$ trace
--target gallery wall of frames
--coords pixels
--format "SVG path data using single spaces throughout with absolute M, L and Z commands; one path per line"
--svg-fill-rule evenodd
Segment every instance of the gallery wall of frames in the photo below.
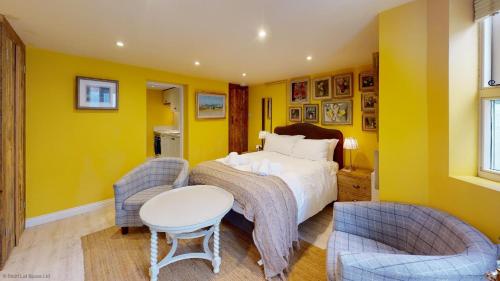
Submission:
M 353 125 L 354 115 L 361 114 L 362 131 L 377 132 L 379 124 L 378 123 L 378 53 L 374 53 L 372 67 L 361 71 L 347 71 L 333 72 L 333 74 L 321 75 L 313 77 L 302 77 L 290 79 L 288 83 L 288 122 L 292 123 L 296 122 L 319 123 L 324 126 L 333 125 Z M 360 98 L 360 108 L 354 108 L 353 98 Z

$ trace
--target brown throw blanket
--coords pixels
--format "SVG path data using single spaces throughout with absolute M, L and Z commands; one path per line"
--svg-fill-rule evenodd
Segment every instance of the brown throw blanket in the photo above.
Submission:
M 200 164 L 191 171 L 189 181 L 191 185 L 198 184 L 214 185 L 223 188 L 233 194 L 234 198 L 242 207 L 244 217 L 254 223 L 253 239 L 263 261 L 265 277 L 269 279 L 278 275 L 283 278 L 284 272 L 288 267 L 289 257 L 293 249 L 294 243 L 298 243 L 297 206 L 296 201 L 292 192 L 284 181 L 275 176 L 261 176 L 248 172 L 240 171 L 215 161 L 208 161 Z

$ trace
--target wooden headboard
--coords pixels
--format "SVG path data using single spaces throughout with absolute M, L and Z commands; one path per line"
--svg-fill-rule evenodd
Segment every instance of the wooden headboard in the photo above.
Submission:
M 338 130 L 332 129 L 328 129 L 324 128 L 308 123 L 296 123 L 291 125 L 278 127 L 274 128 L 274 133 L 281 135 L 304 135 L 306 139 L 338 139 L 339 141 L 335 149 L 334 154 L 334 161 L 339 164 L 339 169 L 342 169 L 344 167 L 343 158 L 343 146 L 344 138 L 342 132 Z

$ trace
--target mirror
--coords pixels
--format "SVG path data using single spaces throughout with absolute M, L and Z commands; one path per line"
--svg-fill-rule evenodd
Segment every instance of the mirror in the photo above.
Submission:
M 262 123 L 261 130 L 264 131 L 272 132 L 273 131 L 272 122 L 272 98 L 262 98 L 261 105 L 261 119 Z

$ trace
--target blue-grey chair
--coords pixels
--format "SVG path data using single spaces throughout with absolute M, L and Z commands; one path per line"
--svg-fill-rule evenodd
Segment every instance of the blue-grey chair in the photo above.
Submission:
M 500 254 L 498 246 L 492 243 L 487 237 L 471 226 L 448 214 L 431 208 L 405 204 L 377 202 L 336 202 L 334 206 L 334 230 L 328 242 L 327 265 L 328 280 L 333 281 L 353 280 L 358 281 L 368 280 L 375 281 L 397 281 L 406 280 L 411 281 L 450 280 L 485 280 L 485 273 L 496 269 L 496 261 Z
M 176 188 L 188 185 L 188 173 L 189 165 L 186 160 L 179 158 L 174 158 L 165 157 L 154 159 L 146 162 L 131 171 L 114 184 L 115 204 L 115 224 L 120 227 L 124 235 L 128 232 L 128 227 L 142 226 L 143 224 L 139 216 L 139 211 L 141 207 L 146 201 L 163 192 Z

